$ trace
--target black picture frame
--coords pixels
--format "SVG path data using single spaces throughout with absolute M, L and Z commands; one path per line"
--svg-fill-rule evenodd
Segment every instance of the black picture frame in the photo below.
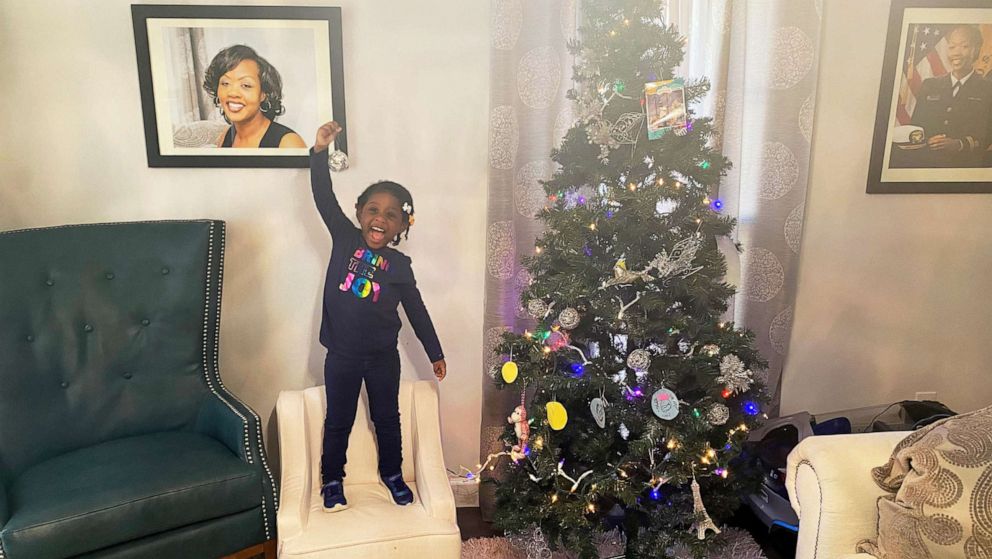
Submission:
M 336 120 L 345 129 L 336 137 L 335 148 L 347 153 L 341 7 L 166 5 L 131 5 L 148 167 L 305 168 L 310 166 L 306 148 L 216 148 L 212 139 L 208 146 L 203 138 L 221 138 L 209 135 L 219 130 L 231 132 L 214 98 L 200 90 L 205 68 L 203 54 L 212 43 L 215 50 L 207 55 L 207 62 L 218 52 L 215 45 L 244 44 L 252 47 L 265 59 L 272 60 L 271 56 L 239 37 L 267 37 L 262 41 L 301 71 L 289 76 L 280 71 L 283 91 L 292 86 L 297 94 L 297 127 L 289 126 L 308 145 L 312 143 L 315 129 L 326 120 Z M 194 46 L 165 47 L 179 43 L 173 36 L 181 36 L 188 30 L 196 37 Z M 178 71 L 174 61 L 188 55 L 191 62 Z M 286 92 L 286 114 L 276 117 L 281 124 L 290 113 L 290 96 Z M 192 110 L 182 111 L 177 97 L 187 98 Z M 305 41 L 309 48 L 301 48 L 293 41 Z M 198 132 L 191 140 L 189 130 Z M 183 87 L 175 86 L 181 80 Z
M 939 79 L 941 65 L 932 65 L 930 56 L 942 57 L 930 39 L 940 31 L 962 24 L 978 25 L 987 47 L 992 41 L 992 4 L 984 0 L 892 0 L 877 107 L 867 186 L 868 194 L 935 193 L 992 193 L 992 151 L 986 151 L 992 138 L 992 123 L 987 123 L 988 134 L 978 142 L 982 144 L 978 150 L 969 153 L 975 157 L 962 164 L 960 160 L 938 159 L 948 154 L 933 151 L 926 145 L 929 135 L 907 108 L 917 108 L 915 93 L 921 93 L 935 105 L 942 102 L 939 94 L 926 95 L 934 89 L 913 89 L 929 78 Z M 969 79 L 989 80 L 988 91 L 992 91 L 992 55 L 983 55 L 979 48 L 974 73 Z M 979 105 L 992 104 L 992 94 Z M 922 129 L 923 144 L 919 145 L 920 137 L 917 128 Z M 982 81 L 972 85 L 987 85 Z M 984 73 L 978 74 L 980 65 Z

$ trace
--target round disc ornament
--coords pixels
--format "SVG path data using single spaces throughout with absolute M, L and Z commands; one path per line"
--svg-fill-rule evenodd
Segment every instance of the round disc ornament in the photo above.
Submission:
M 653 395 L 651 400 L 652 410 L 656 416 L 664 420 L 672 420 L 679 414 L 679 402 L 675 393 L 668 389 L 663 388 L 656 391 Z
M 517 379 L 519 370 L 518 369 L 518 365 L 513 361 L 508 361 L 504 363 L 501 369 L 501 375 L 504 381 L 509 384 L 512 383 Z
M 601 398 L 597 397 L 592 399 L 590 403 L 590 410 L 594 420 L 599 428 L 605 428 L 606 418 L 606 406 L 605 401 Z
M 546 404 L 547 417 L 551 428 L 557 431 L 563 429 L 567 423 L 568 418 L 566 409 L 562 404 L 556 401 L 551 401 Z

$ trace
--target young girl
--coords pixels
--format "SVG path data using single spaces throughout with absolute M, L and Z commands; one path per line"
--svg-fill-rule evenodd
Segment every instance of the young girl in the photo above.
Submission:
M 380 476 L 398 506 L 413 502 L 413 494 L 403 480 L 401 470 L 401 436 L 398 403 L 400 368 L 397 340 L 401 325 L 396 306 L 401 303 L 433 366 L 434 373 L 440 382 L 446 376 L 446 367 L 439 341 L 414 279 L 410 258 L 387 245 L 399 245 L 402 233 L 407 239 L 414 220 L 413 200 L 409 192 L 397 183 L 385 181 L 372 184 L 359 197 L 355 207 L 359 228 L 355 227 L 342 210 L 332 190 L 326 150 L 341 130 L 340 124 L 332 121 L 319 128 L 310 156 L 311 185 L 316 206 L 332 237 L 333 245 L 325 282 L 320 341 L 327 349 L 324 372 L 327 406 L 321 463 L 323 507 L 327 512 L 347 509 L 342 483 L 349 435 L 354 421 L 361 385 L 365 382 L 378 443 Z

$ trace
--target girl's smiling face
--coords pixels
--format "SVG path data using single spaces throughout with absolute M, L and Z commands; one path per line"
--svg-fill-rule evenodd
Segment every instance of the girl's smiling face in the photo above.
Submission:
M 357 216 L 363 237 L 367 245 L 373 249 L 381 249 L 407 228 L 407 223 L 398 198 L 387 192 L 377 192 L 370 195 L 364 206 L 357 208 Z
M 245 59 L 221 77 L 218 84 L 217 95 L 224 112 L 227 117 L 232 123 L 245 122 L 259 114 L 260 106 L 264 99 L 264 95 L 262 91 L 258 64 L 253 60 Z

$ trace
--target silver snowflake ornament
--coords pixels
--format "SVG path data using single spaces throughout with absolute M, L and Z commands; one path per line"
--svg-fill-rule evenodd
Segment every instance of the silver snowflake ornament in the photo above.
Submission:
M 753 383 L 753 378 L 750 370 L 746 369 L 742 361 L 735 355 L 727 355 L 722 358 L 720 366 L 721 375 L 717 377 L 717 381 L 722 384 L 734 394 L 747 391 Z

